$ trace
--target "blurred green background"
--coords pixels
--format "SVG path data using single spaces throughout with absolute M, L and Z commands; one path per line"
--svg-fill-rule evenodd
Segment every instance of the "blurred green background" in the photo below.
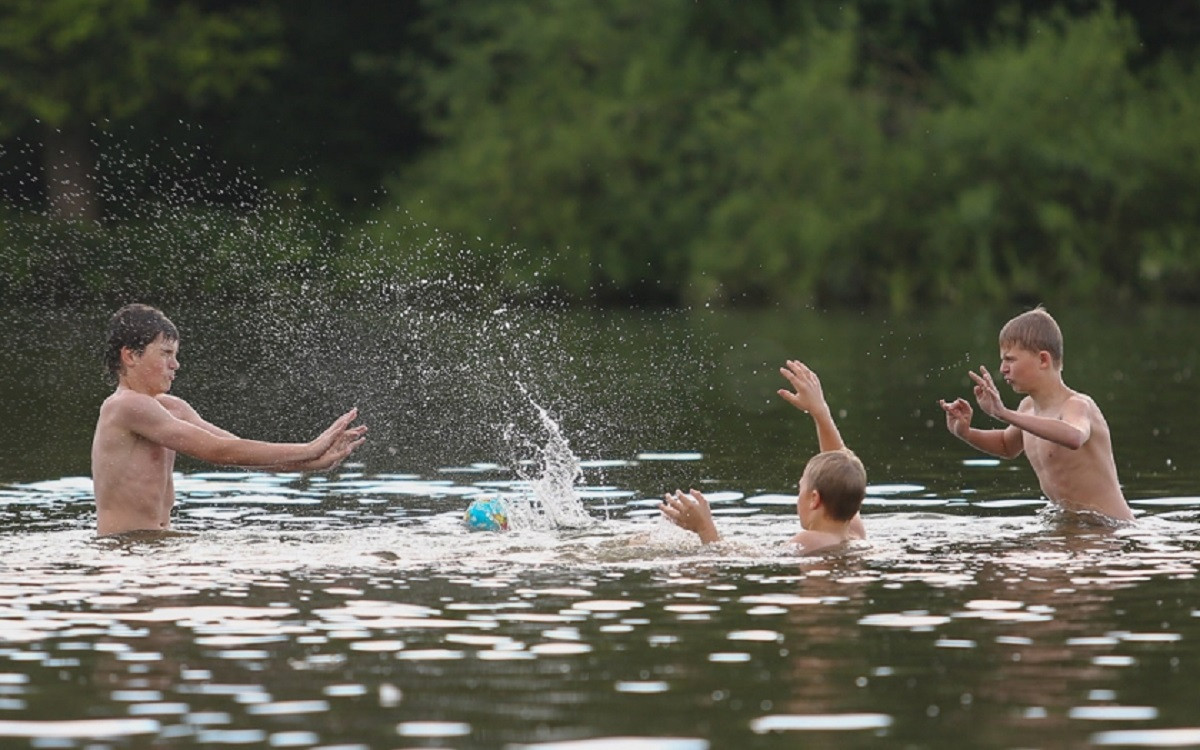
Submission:
M 7 300 L 84 302 L 212 296 L 254 297 L 263 286 L 325 287 L 347 294 L 438 273 L 451 253 L 457 273 L 502 291 L 593 304 L 771 304 L 785 306 L 875 306 L 901 311 L 926 305 L 1196 301 L 1200 294 L 1200 4 L 1192 0 L 1097 2 L 1086 0 L 756 0 L 503 0 L 328 3 L 323 0 L 0 0 L 0 291 Z

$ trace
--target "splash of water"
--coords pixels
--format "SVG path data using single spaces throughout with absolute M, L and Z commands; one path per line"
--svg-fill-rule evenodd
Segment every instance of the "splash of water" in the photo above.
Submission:
M 536 413 L 547 437 L 539 452 L 538 458 L 518 468 L 518 475 L 528 483 L 528 492 L 520 497 L 506 499 L 505 503 L 511 529 L 519 530 L 547 530 L 559 528 L 584 528 L 596 523 L 587 511 L 575 490 L 582 477 L 580 464 L 558 422 L 540 405 L 536 402 L 520 379 L 513 378 L 516 387 Z M 515 426 L 510 424 L 506 440 L 511 442 L 519 438 L 514 434 Z

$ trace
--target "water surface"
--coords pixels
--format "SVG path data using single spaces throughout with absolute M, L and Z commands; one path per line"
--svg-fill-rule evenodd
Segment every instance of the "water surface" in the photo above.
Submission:
M 1194 460 L 1195 311 L 1056 312 L 1067 336 L 1066 379 L 1098 400 L 1113 429 L 1118 467 L 1138 523 L 1115 529 L 1046 511 L 1027 464 L 977 456 L 946 433 L 935 400 L 969 393 L 965 369 L 995 362 L 1000 313 L 921 315 L 899 320 L 872 314 L 695 311 L 691 314 L 531 311 L 489 305 L 481 308 L 297 311 L 258 307 L 168 310 L 184 335 L 177 390 L 211 420 L 251 437 L 304 440 L 341 409 L 357 404 L 371 428 L 369 444 L 336 474 L 305 476 L 234 471 L 181 460 L 176 535 L 96 540 L 87 453 L 97 407 L 107 392 L 94 357 L 108 310 L 7 311 L 0 446 L 0 737 L 6 747 L 441 747 L 634 748 L 1187 746 L 1200 744 L 1193 683 L 1200 656 L 1196 574 L 1200 551 L 1200 481 Z M 809 421 L 773 396 L 785 357 L 801 357 L 819 371 L 847 442 L 865 459 L 871 484 L 864 514 L 871 539 L 835 554 L 801 559 L 784 543 L 796 530 L 794 483 L 816 444 Z M 532 524 L 505 535 L 466 531 L 460 515 L 472 497 L 498 493 L 518 503 L 540 492 L 583 514 L 582 524 Z M 705 547 L 657 518 L 657 496 L 673 487 L 700 487 L 712 497 L 726 541 Z

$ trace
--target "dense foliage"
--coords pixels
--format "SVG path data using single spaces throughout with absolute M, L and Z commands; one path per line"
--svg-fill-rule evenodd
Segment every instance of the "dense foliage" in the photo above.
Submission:
M 6 19 L 0 39 L 0 105 L 9 139 L 1 175 L 14 208 L 1 228 L 0 285 L 25 294 L 251 291 L 261 280 L 333 278 L 346 289 L 369 279 L 442 273 L 447 256 L 476 280 L 586 300 L 780 302 L 786 304 L 913 304 L 1024 300 L 1193 299 L 1200 287 L 1200 208 L 1192 195 L 1200 180 L 1200 6 L 1185 0 L 1149 4 L 1058 0 L 952 0 L 722 3 L 673 0 L 369 3 L 340 6 L 311 1 L 117 3 L 125 10 L 86 25 L 69 12 L 83 0 L 0 0 Z M 46 188 L 22 178 L 21 148 L 41 126 L 59 127 L 49 114 L 66 123 L 83 119 L 110 136 L 121 125 L 121 149 L 169 160 L 192 123 L 202 127 L 202 154 L 188 168 L 206 175 L 171 193 L 153 169 L 122 176 L 96 162 L 109 209 L 104 219 L 81 226 L 42 210 Z M 51 65 L 43 38 L 89 53 Z M 128 210 L 129 198 L 174 203 L 171 211 Z M 178 39 L 169 54 L 151 43 L 165 29 Z

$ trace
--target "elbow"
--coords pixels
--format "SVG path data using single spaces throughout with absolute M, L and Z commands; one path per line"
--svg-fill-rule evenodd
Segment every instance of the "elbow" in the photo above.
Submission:
M 1066 431 L 1054 441 L 1068 450 L 1075 451 L 1083 447 L 1089 438 L 1089 432 L 1077 428 Z

